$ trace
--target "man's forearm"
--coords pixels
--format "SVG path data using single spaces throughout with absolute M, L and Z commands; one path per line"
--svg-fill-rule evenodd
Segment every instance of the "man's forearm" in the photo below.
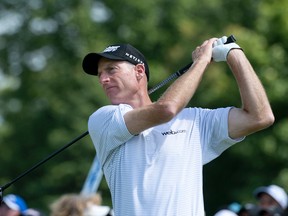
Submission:
M 231 69 L 236 79 L 240 92 L 242 103 L 242 109 L 254 118 L 261 120 L 264 116 L 268 121 L 269 117 L 274 119 L 270 104 L 268 99 L 264 88 L 262 84 L 248 60 L 242 50 L 238 49 L 232 49 L 228 55 L 227 62 Z
M 207 66 L 207 62 L 202 61 L 198 61 L 198 62 L 193 63 L 191 67 L 189 68 L 187 72 L 177 79 L 165 92 L 159 99 L 156 103 L 167 103 L 171 108 L 172 112 L 176 114 L 177 113 L 185 107 L 189 102 L 193 96 L 197 89 Z

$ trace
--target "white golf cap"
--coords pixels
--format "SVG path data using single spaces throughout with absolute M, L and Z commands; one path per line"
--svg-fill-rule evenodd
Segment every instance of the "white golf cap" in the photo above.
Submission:
M 237 216 L 237 214 L 230 210 L 226 209 L 223 209 L 219 211 L 213 216 Z
M 112 211 L 109 206 L 103 206 L 93 205 L 89 205 L 86 210 L 85 210 L 83 215 L 86 216 L 107 216 L 108 214 L 111 215 L 112 213 Z
M 271 185 L 267 186 L 257 187 L 253 194 L 256 198 L 260 198 L 259 197 L 261 193 L 265 193 L 269 195 L 280 204 L 280 206 L 284 209 L 286 209 L 288 202 L 288 198 L 287 194 L 283 188 L 276 185 Z

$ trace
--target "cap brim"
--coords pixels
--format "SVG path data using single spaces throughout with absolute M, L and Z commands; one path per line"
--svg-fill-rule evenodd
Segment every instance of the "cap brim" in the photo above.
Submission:
M 21 212 L 20 211 L 20 206 L 19 208 L 18 204 L 15 203 L 8 199 L 5 199 L 4 197 L 3 201 L 9 208 L 13 210 Z
M 108 59 L 115 60 L 126 60 L 120 57 L 115 56 L 108 53 L 88 53 L 84 58 L 82 62 L 82 67 L 85 73 L 92 75 L 98 75 L 98 63 L 100 59 L 101 58 L 103 57 Z

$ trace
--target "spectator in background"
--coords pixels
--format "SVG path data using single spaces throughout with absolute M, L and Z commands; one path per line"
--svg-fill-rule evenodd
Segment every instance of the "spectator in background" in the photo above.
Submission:
M 25 211 L 27 210 L 27 205 L 23 198 L 18 195 L 12 194 L 10 194 L 3 197 L 3 201 L 0 205 L 0 216 L 18 216 L 25 215 Z
M 288 196 L 283 188 L 276 185 L 271 185 L 267 186 L 262 186 L 255 189 L 253 193 L 258 202 L 256 203 L 248 203 L 241 205 L 237 203 L 232 203 L 229 205 L 221 208 L 221 210 L 217 212 L 214 216 L 252 216 L 288 216 L 287 212 L 288 200 Z
M 54 202 L 52 203 L 51 208 L 51 216 L 83 216 L 84 206 L 84 201 L 81 196 L 80 196 L 77 194 L 66 194 L 64 195 L 63 195 L 58 199 Z
M 256 188 L 253 194 L 258 201 L 258 206 L 260 210 L 261 215 L 269 216 L 272 215 L 272 216 L 277 215 L 284 215 L 285 210 L 287 209 L 288 201 L 288 197 L 286 192 L 283 188 L 276 185 L 271 185 L 267 186 L 263 186 Z
M 110 207 L 101 205 L 102 201 L 102 199 L 100 195 L 99 194 L 95 194 L 90 196 L 83 196 L 79 194 L 65 194 L 58 199 L 53 202 L 50 207 L 51 209 L 51 216 L 109 216 L 113 215 L 112 211 L 111 211 Z

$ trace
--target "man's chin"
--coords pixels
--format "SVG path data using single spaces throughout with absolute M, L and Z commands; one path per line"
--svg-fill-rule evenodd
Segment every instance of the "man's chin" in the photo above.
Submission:
M 110 97 L 110 103 L 113 105 L 125 104 L 129 104 L 129 102 L 126 98 L 126 100 L 122 98 L 123 99 L 117 98 L 113 98 L 111 99 Z
M 113 98 L 115 99 L 111 99 L 110 97 L 110 101 L 112 105 L 118 105 L 124 102 L 120 101 L 122 100 L 117 99 Z

